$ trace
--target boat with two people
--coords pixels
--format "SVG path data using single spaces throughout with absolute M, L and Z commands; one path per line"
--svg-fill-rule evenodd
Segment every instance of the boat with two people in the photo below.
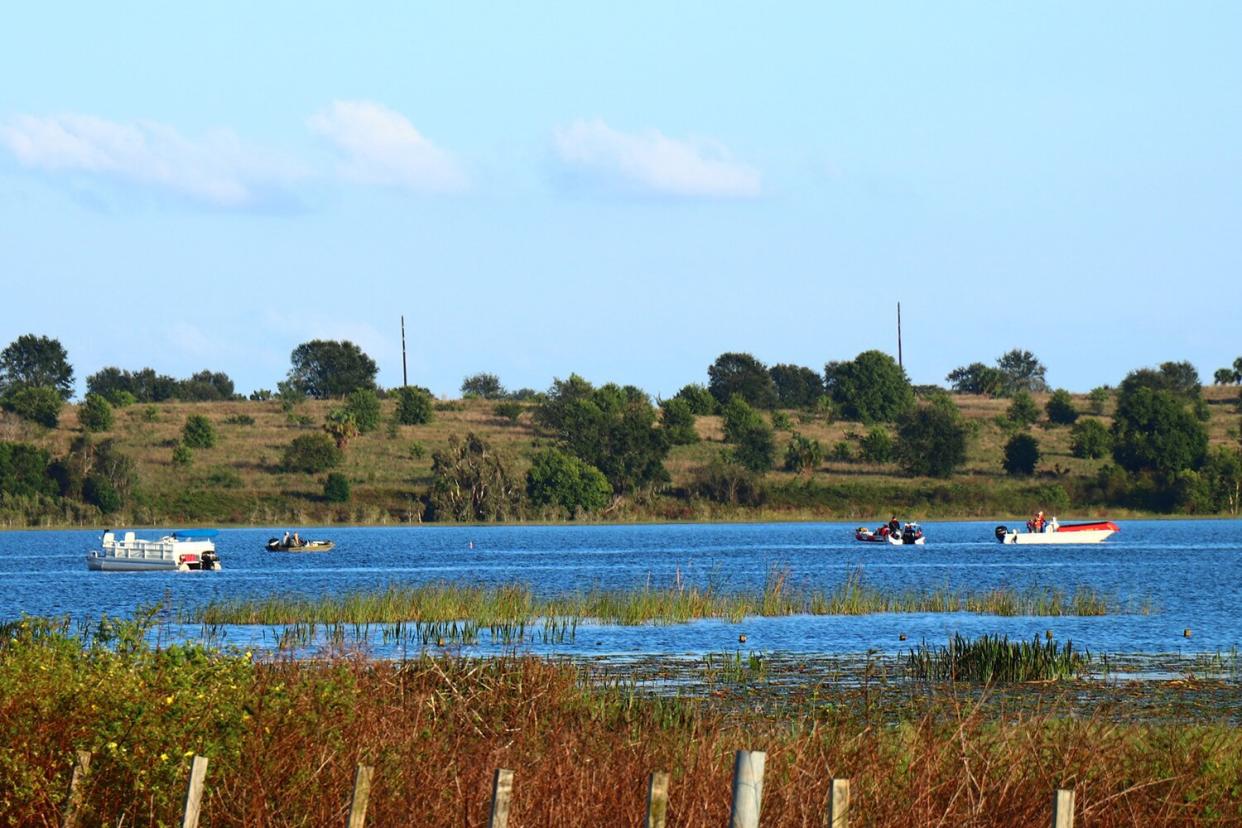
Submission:
M 1026 522 L 1026 532 L 1020 532 L 1016 529 L 1010 530 L 1006 525 L 997 525 L 994 531 L 995 539 L 1004 544 L 1038 544 L 1053 545 L 1099 543 L 1119 531 L 1119 527 L 1110 520 L 1069 524 L 1060 524 L 1055 516 L 1049 520 L 1045 519 L 1043 511 L 1039 511 L 1032 519 Z
M 908 522 L 903 526 L 894 515 L 889 523 L 884 525 L 873 531 L 865 527 L 858 527 L 855 532 L 855 539 L 862 542 L 887 543 L 894 545 L 924 545 L 925 537 L 922 528 L 916 522 Z
M 266 551 L 279 552 L 325 552 L 334 548 L 334 542 L 329 540 L 312 540 L 302 539 L 297 531 L 291 534 L 287 530 L 282 538 L 270 538 L 265 545 Z
M 89 571 L 219 571 L 221 567 L 213 540 L 219 532 L 213 529 L 178 530 L 155 540 L 137 538 L 134 531 L 125 531 L 119 540 L 111 529 L 103 533 L 100 549 L 90 551 L 85 558 Z

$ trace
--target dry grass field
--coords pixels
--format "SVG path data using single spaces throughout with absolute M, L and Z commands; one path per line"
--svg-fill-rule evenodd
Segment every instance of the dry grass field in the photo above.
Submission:
M 382 400 L 383 422 L 377 430 L 350 441 L 341 470 L 349 479 L 354 493 L 347 504 L 329 504 L 322 496 L 323 476 L 281 471 L 283 449 L 298 435 L 318 432 L 335 401 L 307 401 L 286 412 L 279 401 L 137 404 L 116 411 L 113 428 L 93 439 L 114 439 L 119 449 L 136 461 L 140 495 L 120 519 L 138 525 L 174 520 L 219 523 L 386 523 L 419 521 L 424 511 L 420 500 L 430 486 L 433 453 L 446 447 L 451 436 L 475 432 L 507 456 L 518 475 L 524 473 L 534 452 L 550 442 L 532 426 L 533 406 L 526 406 L 515 422 L 495 413 L 496 403 L 480 399 L 437 402 L 433 422 L 415 427 L 393 424 L 394 400 Z M 1035 478 L 1011 479 L 1001 468 L 1006 432 L 998 422 L 1010 401 L 963 395 L 954 399 L 973 429 L 966 467 L 948 481 L 910 478 L 892 464 L 872 465 L 857 460 L 858 440 L 868 429 L 857 422 L 829 422 L 804 412 L 788 411 L 790 430 L 777 430 L 777 468 L 765 478 L 772 495 L 759 507 L 730 506 L 685 496 L 698 471 L 724 450 L 720 417 L 698 418 L 699 444 L 675 447 L 667 459 L 672 494 L 621 504 L 603 517 L 610 520 L 797 519 L 873 519 L 889 509 L 901 509 L 912 518 L 960 516 L 990 517 L 1038 506 L 1042 486 L 1090 479 L 1106 461 L 1076 459 L 1070 452 L 1070 428 L 1041 421 L 1033 429 L 1043 455 Z M 75 405 L 65 408 L 58 428 L 49 430 L 0 414 L 0 439 L 32 441 L 62 456 L 80 432 Z M 1203 390 L 1212 413 L 1209 430 L 1213 444 L 1238 443 L 1238 388 L 1214 386 Z M 190 465 L 174 465 L 172 454 L 188 416 L 206 415 L 219 435 L 214 448 L 195 450 Z M 822 443 L 827 458 L 809 476 L 779 470 L 786 443 L 795 431 Z M 833 448 L 844 442 L 855 459 L 834 459 Z M 1084 395 L 1074 400 L 1079 411 L 1091 410 Z M 1109 425 L 1110 402 L 1098 419 Z M 1047 395 L 1035 396 L 1041 411 Z

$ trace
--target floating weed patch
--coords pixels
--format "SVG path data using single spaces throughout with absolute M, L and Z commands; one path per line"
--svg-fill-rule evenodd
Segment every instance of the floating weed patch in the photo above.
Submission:
M 761 591 L 746 593 L 675 584 L 670 587 L 587 591 L 538 599 L 527 585 L 517 583 L 485 588 L 443 582 L 413 586 L 391 585 L 383 590 L 317 598 L 282 596 L 214 602 L 193 612 L 187 620 L 206 625 L 285 625 L 308 621 L 324 624 L 415 624 L 413 639 L 430 644 L 441 638 L 467 644 L 477 639 L 477 630 L 485 627 L 497 642 L 516 643 L 538 630 L 544 641 L 572 641 L 579 623 L 587 621 L 614 625 L 679 624 L 701 619 L 722 619 L 734 622 L 754 616 L 969 612 L 1005 616 L 1096 616 L 1124 610 L 1119 603 L 1085 586 L 1070 594 L 1056 589 L 997 589 L 982 593 L 963 593 L 950 590 L 891 592 L 866 585 L 860 572 L 852 572 L 832 591 L 801 589 L 790 585 L 788 570 L 773 570 Z M 474 630 L 445 631 L 436 625 L 452 622 L 475 624 Z M 384 632 L 401 640 L 401 629 Z
M 1075 651 L 1072 641 L 1060 644 L 1054 640 L 1010 641 L 1007 636 L 982 636 L 972 641 L 958 634 L 943 647 L 929 645 L 925 642 L 912 650 L 907 660 L 907 667 L 912 677 L 932 681 L 963 681 L 989 683 L 1004 683 L 1069 679 L 1087 672 L 1092 660 L 1089 651 Z

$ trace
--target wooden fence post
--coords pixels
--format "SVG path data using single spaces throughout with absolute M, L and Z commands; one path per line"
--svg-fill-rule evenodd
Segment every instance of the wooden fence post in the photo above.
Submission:
M 850 780 L 833 778 L 831 782 L 828 805 L 825 822 L 826 828 L 848 828 L 848 820 L 850 789 Z
M 373 767 L 357 764 L 351 806 L 347 824 L 347 828 L 363 828 L 365 822 L 373 771 Z
M 668 805 L 669 775 L 667 772 L 655 771 L 650 776 L 645 828 L 666 828 Z
M 91 751 L 79 750 L 76 754 L 76 762 L 72 774 L 67 805 L 63 822 L 63 828 L 76 828 L 84 796 L 84 781 L 89 769 L 92 756 Z
M 201 756 L 195 755 L 192 762 L 191 771 L 186 793 L 182 824 L 182 828 L 197 828 L 200 813 L 205 774 L 208 766 L 208 758 Z
M 1075 794 L 1072 789 L 1057 789 L 1054 798 L 1052 824 L 1053 828 L 1073 828 L 1074 820 Z
M 761 808 L 763 780 L 766 757 L 766 753 L 762 751 L 748 751 L 740 750 L 736 752 L 733 785 L 733 795 L 730 828 L 758 828 Z
M 507 828 L 509 816 L 513 784 L 513 771 L 509 769 L 496 769 L 494 776 L 492 806 L 489 822 L 489 828 Z

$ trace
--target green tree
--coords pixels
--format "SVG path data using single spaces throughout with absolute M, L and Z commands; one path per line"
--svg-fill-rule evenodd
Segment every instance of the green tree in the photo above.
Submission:
M 1040 458 L 1040 451 L 1038 442 L 1035 437 L 1028 433 L 1021 433 L 1013 436 L 1008 440 L 1004 448 L 1004 458 L 1002 464 L 1005 471 L 1011 476 L 1029 476 L 1033 474 Z
M 379 399 L 374 390 L 367 388 L 360 388 L 350 393 L 347 398 L 345 408 L 353 417 L 358 429 L 359 433 L 364 434 L 372 432 L 379 428 L 381 417 L 381 408 Z
M 49 468 L 51 464 L 50 454 L 45 450 L 29 444 L 13 442 L 0 442 L 0 496 L 7 495 L 18 497 L 26 497 L 55 494 L 56 489 L 55 480 L 49 476 Z
M 1242 383 L 1242 357 L 1238 357 L 1234 361 L 1232 366 L 1234 371 L 1235 378 L 1235 382 Z
M 178 466 L 188 466 L 192 463 L 193 457 L 193 453 L 192 449 L 179 440 L 173 447 L 171 458 L 173 465 Z
M 1006 414 L 1007 418 L 1012 422 L 1022 427 L 1029 427 L 1039 419 L 1039 409 L 1030 394 L 1023 390 L 1015 392 Z
M 68 361 L 66 351 L 58 340 L 32 334 L 27 334 L 18 337 L 0 353 L 0 398 L 8 397 L 24 388 L 51 388 L 65 402 L 73 395 L 73 370 Z
M 1214 374 L 1214 384 L 1219 385 L 1228 385 L 1238 382 L 1237 376 L 1232 368 L 1225 368 L 1217 369 Z
M 760 473 L 771 469 L 775 458 L 775 446 L 774 433 L 761 414 L 749 405 L 740 394 L 731 398 L 723 410 L 725 440 L 734 446 L 731 452 L 733 460 L 753 472 Z
M 1112 395 L 1111 389 L 1107 386 L 1100 386 L 1091 390 L 1087 395 L 1088 403 L 1091 413 L 1098 415 L 1102 415 L 1108 402 Z
M 807 367 L 789 364 L 779 364 L 772 367 L 769 372 L 776 390 L 779 408 L 812 408 L 824 393 L 823 380 L 817 372 Z
M 1051 423 L 1062 425 L 1072 425 L 1077 419 L 1079 415 L 1074 405 L 1070 393 L 1064 389 L 1056 389 L 1044 407 L 1048 418 Z
M 215 445 L 217 438 L 216 430 L 209 419 L 202 415 L 195 414 L 188 417 L 182 429 L 182 442 L 188 447 L 198 449 L 210 449 Z
M 823 449 L 819 441 L 812 438 L 808 438 L 795 431 L 787 445 L 784 464 L 786 470 L 798 473 L 812 474 L 817 466 L 822 462 L 824 454 Z
M 511 400 L 504 400 L 496 403 L 493 407 L 493 412 L 496 416 L 504 419 L 511 423 L 516 424 L 521 416 L 523 408 L 522 404 Z
M 96 432 L 108 431 L 112 428 L 114 419 L 112 406 L 103 396 L 89 392 L 78 409 L 78 419 L 81 426 L 85 431 Z
M 999 357 L 997 361 L 997 366 L 1003 377 L 1003 393 L 1009 396 L 1023 390 L 1029 393 L 1043 392 L 1049 389 L 1045 380 L 1046 369 L 1032 352 L 1015 348 Z
M 491 400 L 505 398 L 505 391 L 497 375 L 490 373 L 478 373 L 464 378 L 461 384 L 461 392 L 464 398 L 481 398 Z
M 316 433 L 298 436 L 284 450 L 281 465 L 282 470 L 289 472 L 303 472 L 309 474 L 317 474 L 339 466 L 343 459 L 343 453 L 327 434 Z
M 893 441 L 887 430 L 880 426 L 873 426 L 860 441 L 860 455 L 864 461 L 875 464 L 889 463 L 893 458 L 894 448 Z
M 958 393 L 993 396 L 998 396 L 1003 392 L 1005 385 L 1005 376 L 999 368 L 988 366 L 980 362 L 976 362 L 967 366 L 956 368 L 946 376 L 946 381 L 950 383 L 951 388 Z
M 861 421 L 865 423 L 894 421 L 914 405 L 914 394 L 905 372 L 891 356 L 876 350 L 860 353 L 853 361 L 828 364 L 825 368 L 825 386 L 832 398 L 841 408 L 842 415 L 845 419 Z
M 1119 386 L 1119 395 L 1129 394 L 1141 388 L 1145 388 L 1154 391 L 1166 391 L 1184 400 L 1191 401 L 1201 398 L 1201 385 L 1197 370 L 1188 362 L 1165 362 L 1157 369 L 1143 368 L 1130 372 Z
M 360 388 L 374 388 L 377 364 L 356 345 L 349 341 L 314 340 L 297 346 L 291 354 L 292 366 L 288 376 L 288 381 L 292 387 L 304 394 L 319 399 L 344 396 Z
M 464 440 L 455 434 L 450 436 L 448 448 L 433 453 L 433 481 L 429 496 L 432 519 L 439 520 L 474 521 L 482 522 L 510 520 L 521 516 L 523 487 L 513 474 L 506 459 L 481 438 L 470 432 Z
M 1113 455 L 1118 465 L 1131 472 L 1150 471 L 1172 474 L 1201 465 L 1207 453 L 1208 437 L 1204 426 L 1187 408 L 1184 399 L 1167 390 L 1156 390 L 1143 386 L 1136 386 L 1119 394 L 1112 430 L 1114 440 Z
M 568 381 L 557 380 L 535 413 L 536 421 L 560 440 L 562 448 L 602 472 L 619 495 L 631 494 L 669 479 L 663 462 L 669 451 L 669 435 L 657 424 L 657 413 L 648 396 L 636 387 L 610 384 L 594 389 L 587 381 L 572 374 Z
M 101 474 L 91 474 L 85 478 L 83 485 L 83 499 L 98 508 L 105 514 L 110 514 L 119 510 L 123 504 L 123 499 L 109 479 Z
M 0 406 L 14 413 L 21 418 L 35 422 L 48 428 L 54 428 L 58 425 L 59 414 L 63 404 L 63 398 L 55 389 L 48 387 L 21 387 L 0 399 Z
M 735 395 L 739 395 L 752 406 L 764 409 L 774 408 L 778 403 L 777 391 L 773 378 L 763 363 L 748 353 L 729 352 L 720 355 L 708 369 L 708 390 L 720 405 L 724 405 Z
M 430 422 L 433 417 L 433 399 L 429 390 L 415 386 L 405 386 L 396 390 L 397 401 L 396 418 L 401 425 L 422 425 Z
M 537 507 L 557 506 L 565 511 L 574 520 L 580 512 L 593 512 L 606 506 L 612 497 L 612 488 L 603 473 L 594 467 L 567 453 L 550 447 L 536 454 L 526 478 L 526 490 L 529 501 Z
M 323 429 L 333 440 L 338 449 L 343 450 L 347 447 L 349 442 L 359 434 L 360 430 L 352 412 L 345 408 L 332 409 L 326 416 Z
M 690 407 L 692 413 L 696 416 L 707 416 L 716 414 L 719 406 L 715 398 L 705 386 L 698 384 L 687 384 L 677 392 L 674 398 L 684 400 Z
M 349 480 L 344 474 L 337 472 L 331 472 L 326 477 L 323 488 L 323 494 L 326 501 L 333 503 L 345 503 L 350 499 L 351 491 Z
M 233 399 L 235 392 L 235 387 L 233 382 L 226 373 L 204 370 L 194 374 L 189 378 L 177 383 L 174 395 L 177 399 L 190 402 L 199 402 L 228 400 Z
M 966 461 L 966 450 L 969 431 L 956 405 L 946 397 L 938 397 L 929 403 L 920 405 L 904 414 L 899 421 L 895 451 L 896 457 L 901 466 L 912 475 L 947 478 Z
M 670 445 L 689 445 L 699 441 L 699 436 L 695 428 L 695 416 L 689 403 L 684 399 L 674 397 L 663 402 L 661 406 L 661 426 L 667 434 Z
M 1071 430 L 1071 453 L 1076 457 L 1082 459 L 1096 459 L 1107 456 L 1112 451 L 1112 437 L 1108 429 L 1099 420 L 1083 418 L 1075 422 Z

